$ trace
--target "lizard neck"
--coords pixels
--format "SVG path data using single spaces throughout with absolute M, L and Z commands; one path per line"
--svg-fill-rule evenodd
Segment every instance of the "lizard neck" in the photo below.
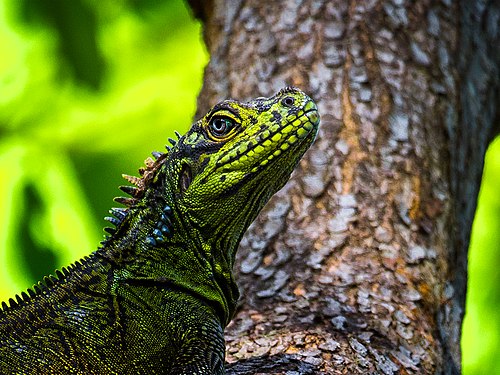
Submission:
M 127 209 L 126 215 L 117 227 L 116 232 L 105 241 L 102 249 L 97 252 L 109 261 L 115 269 L 115 278 L 123 282 L 171 288 L 194 295 L 214 308 L 223 325 L 228 324 L 234 312 L 239 295 L 231 270 L 233 262 L 225 254 L 235 254 L 236 248 L 228 249 L 224 243 L 215 244 L 207 240 L 201 229 L 194 225 L 188 213 L 177 198 L 164 187 L 160 194 L 151 191 L 137 204 Z

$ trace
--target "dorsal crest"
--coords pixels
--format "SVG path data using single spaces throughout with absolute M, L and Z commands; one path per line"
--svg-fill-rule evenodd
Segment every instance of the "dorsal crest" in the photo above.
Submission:
M 114 225 L 114 227 L 106 227 L 103 229 L 111 235 L 116 232 L 116 228 L 121 224 L 127 215 L 129 209 L 137 204 L 144 196 L 151 183 L 158 171 L 164 164 L 171 148 L 169 145 L 166 145 L 167 152 L 161 153 L 163 152 L 153 151 L 152 154 L 153 158 L 149 157 L 144 161 L 145 165 L 138 170 L 140 176 L 134 176 L 123 174 L 122 177 L 133 185 L 126 185 L 118 187 L 130 197 L 115 197 L 114 201 L 125 206 L 125 208 L 112 208 L 109 212 L 112 216 L 104 217 L 107 221 Z M 177 141 L 169 137 L 169 141 L 174 147 Z M 181 139 L 181 134 L 176 131 L 175 133 L 178 139 Z M 102 243 L 104 246 L 108 238 L 107 238 Z
M 55 271 L 55 275 L 50 275 L 46 276 L 40 281 L 27 290 L 22 292 L 9 299 L 8 302 L 2 301 L 0 308 L 0 316 L 6 313 L 10 310 L 22 307 L 28 303 L 33 298 L 44 293 L 48 293 L 50 289 L 54 287 L 59 283 L 63 281 L 71 275 L 76 269 L 80 269 L 91 261 L 92 254 L 83 258 L 66 267 L 64 267 Z

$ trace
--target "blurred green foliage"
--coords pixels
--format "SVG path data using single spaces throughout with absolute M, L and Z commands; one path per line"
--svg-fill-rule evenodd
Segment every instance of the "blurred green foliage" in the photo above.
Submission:
M 201 86 L 203 69 L 208 59 L 201 41 L 200 25 L 193 20 L 183 1 L 87 0 L 0 0 L 0 179 L 0 300 L 5 300 L 61 266 L 68 264 L 96 249 L 103 236 L 104 217 L 113 203 L 112 198 L 120 193 L 116 187 L 124 182 L 120 173 L 134 174 L 151 151 L 163 149 L 167 139 L 176 130 L 185 131 L 190 124 L 195 111 L 196 96 Z
M 119 193 L 116 187 L 123 183 L 121 173 L 133 174 L 152 149 L 161 150 L 173 130 L 186 131 L 195 111 L 195 99 L 202 83 L 202 70 L 208 58 L 200 40 L 200 25 L 191 18 L 188 10 L 182 0 L 110 0 L 103 2 L 96 0 L 0 0 L 0 179 L 0 302 L 29 287 L 43 276 L 95 250 L 102 236 L 103 218 L 113 204 L 112 198 Z M 463 338 L 464 374 L 500 374 L 500 362 L 496 359 L 500 353 L 500 292 L 496 285 L 500 285 L 500 227 L 500 141 L 496 140 L 488 152 L 484 179 L 472 236 L 470 255 L 470 279 Z
M 463 327 L 462 343 L 463 359 L 463 374 L 468 375 L 500 374 L 500 287 L 500 224 L 500 139 L 498 136 L 490 146 L 487 153 L 480 194 L 473 227 L 469 252 L 469 275 L 465 321 Z

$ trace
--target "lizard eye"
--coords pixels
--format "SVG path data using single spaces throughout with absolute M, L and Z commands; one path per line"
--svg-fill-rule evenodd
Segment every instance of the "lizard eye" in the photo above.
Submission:
M 281 100 L 281 104 L 286 107 L 291 107 L 293 106 L 295 101 L 293 97 L 287 96 Z
M 229 133 L 234 126 L 235 126 L 235 121 L 227 117 L 222 117 L 218 116 L 211 119 L 209 124 L 209 128 L 211 133 L 214 137 L 219 138 L 224 136 Z

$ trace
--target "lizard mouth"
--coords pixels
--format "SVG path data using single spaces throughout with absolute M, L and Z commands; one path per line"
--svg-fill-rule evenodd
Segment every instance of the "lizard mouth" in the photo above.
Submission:
M 263 158 L 258 165 L 253 168 L 251 172 L 255 172 L 262 167 L 264 167 L 275 159 L 279 157 L 290 149 L 300 148 L 304 144 L 304 152 L 315 139 L 317 133 L 319 122 L 319 114 L 314 102 L 310 101 L 305 105 L 303 113 L 299 115 L 287 123 L 274 134 L 270 136 L 271 141 L 268 139 L 261 140 L 261 144 L 266 148 L 272 152 L 267 152 L 267 157 Z M 296 156 L 301 157 L 302 153 Z

